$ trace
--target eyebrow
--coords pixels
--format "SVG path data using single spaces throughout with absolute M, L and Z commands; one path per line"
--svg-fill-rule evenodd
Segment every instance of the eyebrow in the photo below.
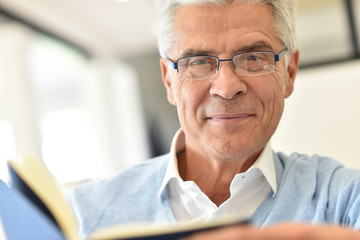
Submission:
M 188 49 L 184 51 L 180 56 L 180 58 L 192 56 L 214 56 L 215 53 L 212 51 L 204 50 Z
M 272 51 L 273 49 L 270 44 L 264 41 L 258 41 L 251 44 L 238 48 L 235 52 L 235 54 L 245 52 L 258 51 L 262 50 L 263 51 Z M 186 49 L 180 56 L 179 58 L 187 57 L 192 56 L 214 56 L 216 55 L 215 51 L 207 50 L 206 50 Z
M 258 41 L 248 45 L 244 46 L 236 50 L 237 53 L 245 52 L 256 51 L 272 51 L 273 49 L 271 45 L 265 41 Z

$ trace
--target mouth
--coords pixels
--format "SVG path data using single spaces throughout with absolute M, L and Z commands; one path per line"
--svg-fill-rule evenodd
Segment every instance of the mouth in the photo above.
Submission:
M 254 114 L 240 113 L 242 114 L 218 114 L 210 116 L 206 118 L 208 120 L 223 121 L 238 120 L 242 120 L 247 119 L 256 115 Z

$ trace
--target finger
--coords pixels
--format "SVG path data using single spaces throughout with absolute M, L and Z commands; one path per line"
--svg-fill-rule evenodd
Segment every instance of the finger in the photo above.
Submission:
M 228 227 L 210 231 L 201 232 L 190 236 L 185 240 L 336 240 L 340 239 L 355 240 L 360 240 L 360 232 L 355 231 L 352 229 L 342 227 L 326 225 L 321 225 L 313 226 L 306 224 L 298 224 L 288 223 L 286 224 L 281 224 L 261 229 L 248 226 L 238 226 Z

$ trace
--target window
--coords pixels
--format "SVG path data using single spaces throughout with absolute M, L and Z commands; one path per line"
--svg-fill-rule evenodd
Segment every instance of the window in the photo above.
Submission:
M 7 71 L 0 73 L 0 82 L 3 86 L 4 97 L 0 99 L 0 142 L 7 152 L 0 152 L 0 162 L 2 167 L 7 157 L 13 158 L 17 154 L 34 154 L 43 160 L 56 179 L 62 183 L 75 182 L 98 177 L 109 174 L 129 165 L 145 160 L 149 157 L 149 146 L 137 75 L 131 67 L 111 57 L 104 59 L 90 58 L 74 47 L 65 42 L 34 30 L 22 24 L 14 22 L 6 22 L 0 25 L 0 66 Z M 2 169 L 0 174 L 5 175 Z
M 81 83 L 86 69 L 87 59 L 77 51 L 55 40 L 42 35 L 36 34 L 31 42 L 28 55 L 30 70 L 30 75 L 34 88 L 34 93 L 38 113 L 41 139 L 41 146 L 43 159 L 51 171 L 57 178 L 61 182 L 77 181 L 91 177 L 95 177 L 100 173 L 101 165 L 101 154 L 100 145 L 91 122 L 91 118 L 88 118 L 82 97 Z
M 355 23 L 354 21 L 354 26 L 357 31 L 356 34 L 358 42 L 358 47 L 359 53 L 358 51 L 358 56 L 360 56 L 360 1 L 353 1 L 354 6 L 353 7 L 354 17 Z
M 307 65 L 316 64 L 324 62 L 335 61 L 349 58 L 353 56 L 353 48 L 351 36 L 351 29 L 349 25 L 349 17 L 346 10 L 345 0 L 319 0 L 315 1 L 309 0 L 302 0 L 298 2 L 297 34 L 299 46 L 301 53 L 301 65 Z
M 16 151 L 15 148 L 14 135 L 12 129 L 12 128 L 8 122 L 4 119 L 5 114 L 4 111 L 5 110 L 4 105 L 4 98 L 0 98 L 0 152 L 0 179 L 5 180 L 7 179 L 7 168 L 5 163 L 7 159 L 8 159 L 14 156 Z M 1 77 L 2 76 L 1 71 L 1 62 L 0 60 L 0 96 L 3 96 L 2 78 Z

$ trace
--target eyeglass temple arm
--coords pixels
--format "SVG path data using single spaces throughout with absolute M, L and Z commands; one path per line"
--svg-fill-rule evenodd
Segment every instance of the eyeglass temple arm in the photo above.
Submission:
M 168 59 L 171 64 L 174 70 L 175 68 L 178 72 L 178 63 L 176 62 L 174 62 L 170 59 Z
M 288 48 L 286 46 L 285 48 L 282 52 L 277 55 L 275 55 L 275 62 L 279 61 L 283 56 L 286 52 L 287 50 L 288 52 Z

